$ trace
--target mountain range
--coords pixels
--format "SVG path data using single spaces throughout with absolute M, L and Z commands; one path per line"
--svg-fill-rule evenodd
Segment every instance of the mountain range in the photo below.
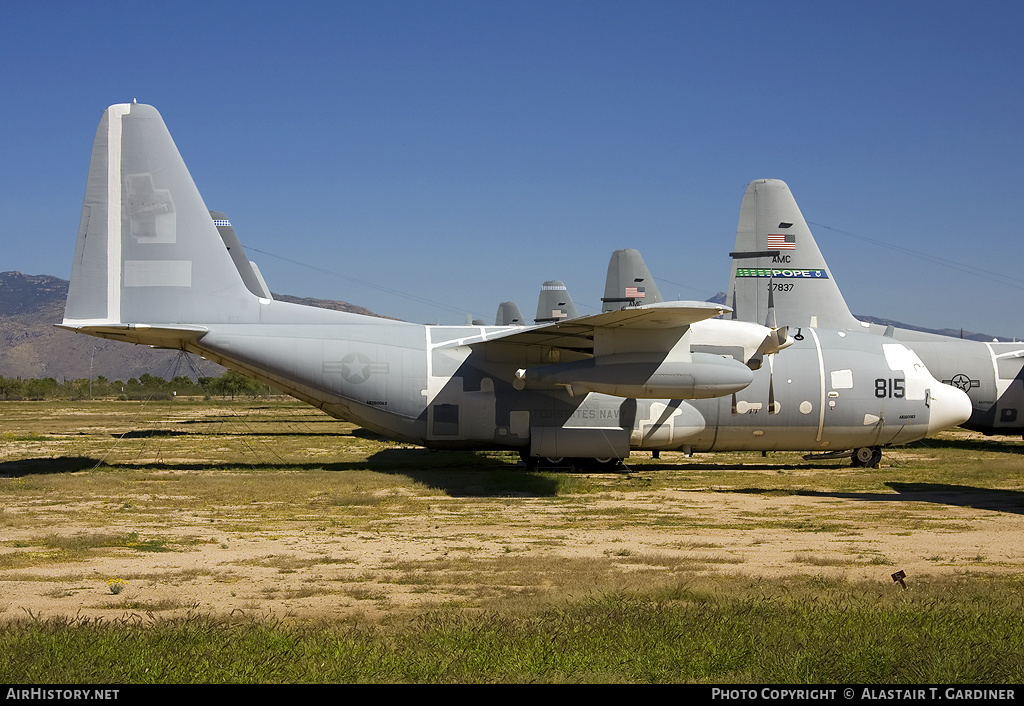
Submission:
M 2 272 L 0 276 L 0 376 L 24 378 L 53 378 L 59 381 L 105 376 L 110 381 L 137 378 L 146 373 L 170 379 L 178 375 L 195 376 L 218 376 L 225 371 L 221 366 L 194 355 L 185 357 L 175 351 L 153 349 L 73 333 L 53 326 L 62 321 L 69 281 L 46 275 L 28 275 L 18 272 Z M 311 306 L 375 316 L 370 310 L 344 302 L 297 297 L 274 293 L 275 299 Z
M 0 376 L 23 378 L 53 378 L 59 381 L 103 376 L 110 380 L 126 381 L 146 373 L 170 379 L 178 375 L 220 376 L 224 368 L 196 356 L 185 357 L 175 351 L 159 350 L 76 334 L 53 327 L 62 320 L 69 282 L 49 275 L 28 275 L 14 271 L 0 273 Z M 995 336 L 952 329 L 927 329 L 876 317 L 857 315 L 859 319 L 880 324 L 975 340 L 992 341 Z M 365 308 L 339 301 L 305 298 L 273 293 L 275 299 L 311 306 L 376 316 Z M 726 293 L 720 293 L 708 300 L 724 304 Z

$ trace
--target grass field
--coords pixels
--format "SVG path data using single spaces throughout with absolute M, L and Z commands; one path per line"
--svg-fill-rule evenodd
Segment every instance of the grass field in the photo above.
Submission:
M 0 681 L 15 683 L 294 682 L 713 682 L 1014 683 L 1023 681 L 1024 445 L 1019 439 L 950 432 L 910 447 L 887 451 L 879 469 L 851 468 L 846 461 L 808 461 L 790 453 L 633 456 L 623 474 L 530 473 L 514 454 L 432 452 L 387 441 L 294 401 L 179 400 L 156 402 L 0 402 L 0 650 Z M 898 569 L 906 572 L 905 589 L 890 578 Z

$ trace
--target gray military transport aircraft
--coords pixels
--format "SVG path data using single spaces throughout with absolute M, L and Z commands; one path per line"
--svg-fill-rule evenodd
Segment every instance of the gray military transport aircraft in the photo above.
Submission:
M 765 379 L 756 375 L 754 384 L 732 394 L 729 408 L 724 407 L 723 400 L 706 400 L 693 403 L 707 419 L 717 414 L 719 426 L 753 424 L 758 427 L 742 447 L 749 450 L 815 450 L 806 458 L 851 457 L 853 465 L 876 467 L 881 460 L 881 447 L 904 442 L 902 438 L 886 438 L 900 425 L 914 420 L 896 401 L 923 400 L 924 406 L 934 405 L 934 394 L 957 398 L 962 419 L 967 416 L 965 395 L 950 393 L 948 385 L 926 387 L 926 382 L 910 383 L 902 373 L 912 369 L 919 372 L 926 369 L 920 360 L 903 346 L 870 334 L 817 327 L 806 335 L 800 330 L 795 331 L 793 348 L 778 356 L 767 356 L 770 372 Z M 614 253 L 609 266 L 604 300 L 606 309 L 640 297 L 651 303 L 664 301 L 640 254 L 635 250 L 619 250 Z M 827 437 L 826 428 L 839 410 L 849 419 L 860 418 L 865 429 L 856 437 L 863 440 L 875 434 L 871 444 L 838 447 Z M 794 395 L 805 396 L 798 408 L 805 418 L 794 414 L 778 416 L 783 408 L 779 394 Z M 769 290 L 764 313 L 765 322 L 775 326 L 773 294 Z M 801 376 L 796 370 L 781 367 L 782 363 L 796 362 L 800 350 L 805 367 Z M 803 447 L 779 446 L 780 437 L 787 440 L 802 439 Z M 812 444 L 805 431 L 819 426 Z M 820 396 L 817 414 L 811 393 Z M 767 415 L 752 423 L 746 415 Z M 709 450 L 725 450 L 731 446 L 723 444 Z M 786 374 L 784 387 L 779 384 L 780 374 Z M 747 363 L 756 366 L 761 363 L 756 357 Z M 799 427 L 806 427 L 802 436 L 796 434 Z M 884 361 L 881 368 L 877 357 L 880 353 Z M 886 394 L 877 394 L 882 387 Z M 711 409 L 717 402 L 719 410 Z
M 805 336 L 823 328 L 872 333 L 910 346 L 938 379 L 965 391 L 973 404 L 970 418 L 961 426 L 988 434 L 1024 434 L 1024 342 L 981 342 L 862 322 L 851 313 L 787 184 L 781 180 L 755 180 L 747 186 L 741 207 L 727 301 L 732 305 L 734 319 L 756 322 L 764 321 L 771 307 L 778 322 L 789 326 L 792 333 Z M 892 393 L 880 377 L 875 394 L 882 398 Z
M 527 326 L 427 326 L 275 301 L 225 224 L 211 217 L 157 110 L 135 103 L 110 106 L 102 117 L 95 139 L 62 328 L 105 338 L 195 353 L 262 381 L 334 415 L 395 439 L 434 448 L 518 450 L 528 462 L 614 468 L 633 450 L 829 449 L 904 443 L 967 420 L 971 409 L 964 393 L 935 379 L 908 348 L 879 336 L 788 337 L 783 329 L 719 318 L 730 309 L 705 302 L 656 302 Z M 882 379 L 891 393 L 882 399 L 872 392 Z M 640 299 L 635 287 L 622 298 Z

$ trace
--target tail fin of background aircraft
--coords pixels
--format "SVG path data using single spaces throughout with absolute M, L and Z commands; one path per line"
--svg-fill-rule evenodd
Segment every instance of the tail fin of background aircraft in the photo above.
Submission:
M 247 288 L 256 296 L 271 300 L 273 297 L 256 264 L 248 260 L 244 252 L 243 247 L 238 239 L 233 227 L 224 213 L 211 211 L 210 215 L 213 220 L 219 234 Z
M 500 304 L 496 315 L 495 326 L 515 326 L 524 324 L 523 317 L 517 305 L 511 301 L 507 301 Z
M 153 107 L 134 103 L 110 106 L 102 117 L 94 143 L 63 325 L 70 328 L 119 324 L 191 324 L 258 321 L 260 301 L 246 286 L 158 112 Z
M 537 313 L 535 319 L 535 323 L 548 323 L 577 318 L 579 314 L 565 285 L 560 281 L 546 281 L 542 285 L 538 300 Z
M 770 307 L 774 309 L 774 318 L 778 325 L 794 327 L 817 326 L 832 328 L 863 328 L 861 324 L 850 312 L 840 291 L 788 186 L 781 180 L 756 180 L 748 185 L 741 205 L 727 301 L 734 310 L 733 318 L 763 324 L 768 320 Z
M 618 310 L 628 306 L 659 303 L 664 301 L 639 252 L 633 249 L 619 249 L 612 254 L 608 268 L 602 310 L 605 312 Z

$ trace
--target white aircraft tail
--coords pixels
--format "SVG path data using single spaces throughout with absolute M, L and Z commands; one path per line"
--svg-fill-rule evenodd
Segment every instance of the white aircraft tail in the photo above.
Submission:
M 840 291 L 788 186 L 782 180 L 755 180 L 747 186 L 740 211 L 727 304 L 733 308 L 733 318 L 771 326 L 846 328 L 862 329 L 862 325 L 850 312 Z
M 174 325 L 259 321 L 259 298 L 243 280 L 160 115 L 151 105 L 115 104 L 105 111 L 95 137 L 63 326 L 77 329 L 123 325 Z

